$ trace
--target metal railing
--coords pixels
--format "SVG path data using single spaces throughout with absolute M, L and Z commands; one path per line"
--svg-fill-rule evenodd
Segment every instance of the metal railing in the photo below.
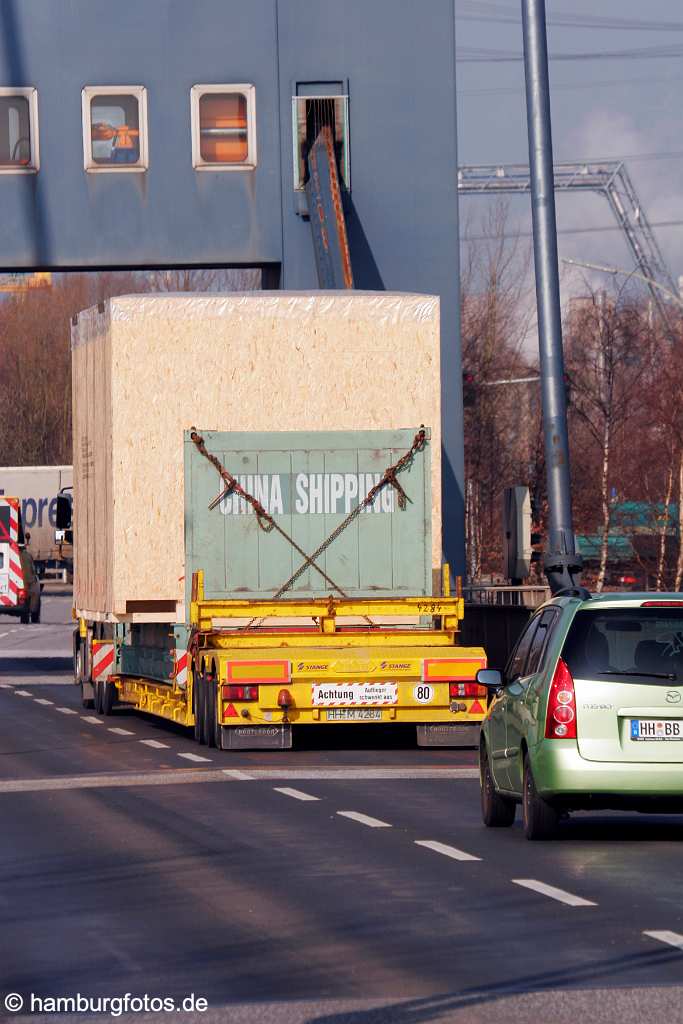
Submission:
M 463 593 L 466 604 L 535 608 L 551 597 L 550 589 L 547 585 L 511 586 L 488 584 L 472 584 L 464 586 Z

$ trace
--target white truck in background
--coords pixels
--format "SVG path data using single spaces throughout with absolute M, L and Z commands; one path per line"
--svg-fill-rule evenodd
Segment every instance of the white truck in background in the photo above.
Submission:
M 21 515 L 27 542 L 26 548 L 32 557 L 39 579 L 56 578 L 71 582 L 73 571 L 73 546 L 68 543 L 63 531 L 58 531 L 56 519 L 57 495 L 61 493 L 71 494 L 73 482 L 72 465 L 56 466 L 36 466 L 0 467 L 0 498 L 4 495 L 18 496 L 21 501 Z

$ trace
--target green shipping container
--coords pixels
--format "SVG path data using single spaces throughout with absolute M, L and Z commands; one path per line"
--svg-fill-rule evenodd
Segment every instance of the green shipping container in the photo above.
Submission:
M 292 432 L 238 433 L 199 430 L 207 449 L 272 516 L 276 523 L 309 557 L 344 521 L 378 480 L 411 448 L 418 428 L 384 431 Z M 226 487 L 215 467 L 198 451 L 187 430 L 185 434 L 185 534 L 187 599 L 189 603 L 192 572 L 202 569 L 206 598 L 270 598 L 305 563 L 303 558 L 277 530 L 263 530 L 250 504 L 232 492 L 212 508 L 208 508 Z M 368 508 L 356 516 L 315 561 L 347 596 L 387 597 L 427 595 L 432 593 L 430 431 L 426 430 L 426 442 L 397 477 L 407 497 L 406 508 L 400 509 L 396 488 L 386 485 Z M 308 567 L 283 597 L 318 597 L 339 592 L 316 571 Z

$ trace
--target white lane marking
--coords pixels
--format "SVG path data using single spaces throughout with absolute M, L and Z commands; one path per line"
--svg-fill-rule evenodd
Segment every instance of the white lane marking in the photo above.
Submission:
M 383 828 L 392 827 L 390 824 L 370 816 L 365 815 L 361 813 L 352 811 L 336 811 L 337 815 L 345 817 L 358 822 L 372 828 Z
M 319 780 L 325 781 L 368 780 L 400 780 L 425 781 L 441 780 L 445 781 L 479 779 L 479 768 L 404 768 L 400 767 L 378 768 L 370 766 L 323 768 L 249 768 L 252 778 L 260 780 L 302 781 Z
M 54 702 L 44 698 L 34 698 L 34 702 L 43 705 L 52 705 L 55 703 Z
M 28 697 L 32 697 L 33 696 L 29 691 L 21 690 L 14 690 L 15 694 L 22 696 Z
M 5 689 L 12 689 L 12 688 L 11 684 L 1 683 L 0 684 L 0 688 Z
M 185 759 L 195 762 L 210 762 L 211 759 L 192 753 L 179 753 L 178 756 Z
M 9 632 L 2 632 L 4 633 L 0 633 L 0 638 L 3 638 L 9 635 Z
M 581 897 L 572 894 L 563 890 L 534 879 L 512 879 L 513 884 L 515 884 L 547 896 L 567 905 L 576 907 L 589 906 L 598 906 L 595 902 L 587 900 Z
M 153 739 L 148 739 L 139 741 L 143 744 L 155 749 L 169 749 L 169 745 Z
M 91 724 L 104 724 L 102 719 L 94 716 L 89 716 L 81 715 L 82 720 Z
M 79 713 L 73 709 L 66 707 L 57 707 L 55 710 L 61 713 L 66 714 L 74 715 Z
M 134 733 L 128 730 L 122 728 L 116 727 L 109 727 L 108 731 L 117 735 L 130 736 L 134 735 Z
M 481 858 L 449 845 L 437 841 L 427 840 L 414 841 L 416 845 L 427 848 L 458 861 L 481 861 Z
M 223 774 L 228 776 L 238 781 L 255 781 L 255 777 L 239 770 L 234 770 L 224 769 Z
M 274 791 L 301 801 L 318 801 L 320 798 L 297 789 L 286 787 L 274 787 Z
M 677 948 L 683 952 L 683 934 L 664 930 L 660 931 L 644 931 L 643 934 L 651 938 Z

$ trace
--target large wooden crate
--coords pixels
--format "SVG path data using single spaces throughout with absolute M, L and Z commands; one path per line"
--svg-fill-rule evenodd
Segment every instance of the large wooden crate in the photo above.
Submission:
M 432 555 L 435 568 L 441 560 L 441 433 L 439 351 L 439 301 L 433 296 L 387 293 L 262 293 L 122 296 L 80 314 L 72 329 L 75 526 L 75 606 L 86 617 L 170 621 L 184 620 L 183 430 L 193 426 L 229 431 L 398 429 L 422 423 L 432 428 Z

